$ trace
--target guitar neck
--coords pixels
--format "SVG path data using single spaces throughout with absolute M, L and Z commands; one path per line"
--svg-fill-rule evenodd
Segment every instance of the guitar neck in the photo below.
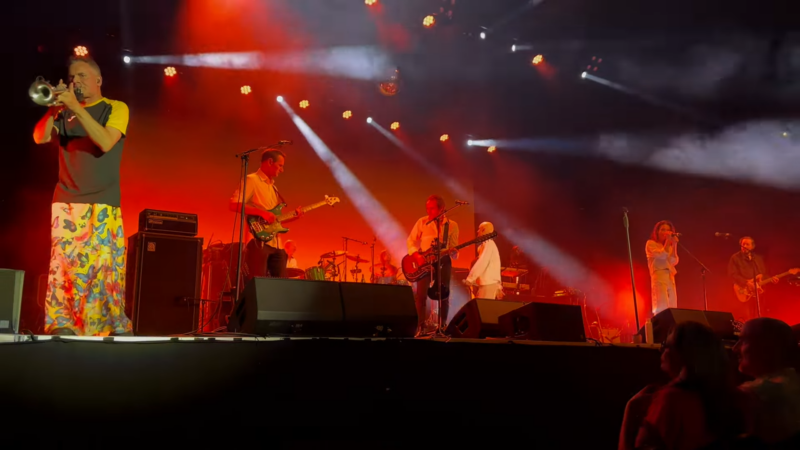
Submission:
M 329 203 L 324 200 L 319 202 L 318 202 L 308 206 L 302 207 L 301 209 L 304 213 L 318 208 L 326 205 Z M 297 211 L 293 211 L 290 213 L 284 214 L 278 217 L 276 221 L 284 221 L 293 218 L 297 216 Z
M 446 251 L 459 250 L 462 248 L 475 244 L 484 242 L 493 239 L 497 235 L 494 233 L 490 234 L 492 235 L 482 236 L 472 240 L 455 246 L 446 250 Z

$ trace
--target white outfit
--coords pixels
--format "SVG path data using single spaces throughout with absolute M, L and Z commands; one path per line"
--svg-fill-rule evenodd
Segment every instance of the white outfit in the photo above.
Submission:
M 477 292 L 474 298 L 491 299 L 496 299 L 497 293 L 501 288 L 501 265 L 499 251 L 494 241 L 490 240 L 481 244 L 478 249 L 479 256 L 469 273 L 466 279 L 467 284 L 478 286 Z
M 668 252 L 662 244 L 652 240 L 648 240 L 646 244 L 646 253 L 651 280 L 652 311 L 654 315 L 668 308 L 677 308 L 677 298 L 675 280 L 675 275 L 677 272 L 675 268 L 679 261 L 675 245 L 673 245 L 671 252 Z
M 297 268 L 298 266 L 298 264 L 296 258 L 292 257 L 289 257 L 287 261 L 287 268 Z

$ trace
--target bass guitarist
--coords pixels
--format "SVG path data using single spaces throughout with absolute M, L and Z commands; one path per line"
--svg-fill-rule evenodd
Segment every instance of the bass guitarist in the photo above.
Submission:
M 241 211 L 241 201 L 245 202 L 245 214 L 263 217 L 270 225 L 276 221 L 276 216 L 270 210 L 283 203 L 282 198 L 275 185 L 275 179 L 284 171 L 285 159 L 285 154 L 277 150 L 270 150 L 263 153 L 259 170 L 254 173 L 247 175 L 246 190 L 243 200 L 241 193 L 241 186 L 235 191 L 230 200 L 229 209 L 237 213 Z M 280 247 L 277 236 L 267 243 L 256 239 L 249 240 L 246 248 L 245 261 L 248 270 L 244 280 L 248 281 L 256 276 L 261 277 L 268 276 L 278 278 L 284 277 L 288 258 L 286 252 Z M 296 210 L 296 217 L 284 220 L 283 223 L 295 220 L 303 215 L 303 209 L 299 206 Z
M 407 245 L 409 256 L 418 251 L 426 251 L 430 249 L 435 241 L 439 236 L 443 237 L 445 224 L 449 224 L 449 230 L 446 248 L 455 247 L 458 243 L 459 230 L 457 223 L 443 216 L 437 221 L 427 223 L 444 211 L 445 207 L 444 199 L 437 195 L 431 195 L 426 202 L 426 209 L 427 215 L 419 219 L 412 229 L 407 241 Z M 426 327 L 428 291 L 436 276 L 436 271 L 433 271 L 417 281 L 415 288 L 415 301 L 418 317 L 418 323 L 417 336 L 425 334 L 429 331 Z M 441 279 L 443 286 L 449 286 L 452 266 L 452 259 L 458 259 L 458 251 L 454 250 L 442 257 L 442 268 Z M 441 299 L 439 307 L 439 313 L 442 318 L 442 322 L 446 321 L 449 310 L 449 297 Z M 437 233 L 437 222 L 439 229 Z

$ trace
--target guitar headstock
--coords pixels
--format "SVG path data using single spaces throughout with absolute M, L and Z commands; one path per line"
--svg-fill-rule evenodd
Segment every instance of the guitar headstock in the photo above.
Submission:
M 330 197 L 326 195 L 325 194 L 325 199 L 324 201 L 330 206 L 332 206 L 337 203 L 341 201 L 340 200 L 338 197 Z

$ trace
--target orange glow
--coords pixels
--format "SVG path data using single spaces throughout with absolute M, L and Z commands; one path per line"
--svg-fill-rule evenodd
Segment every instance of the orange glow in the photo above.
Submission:
M 494 153 L 496 151 L 496 147 L 495 146 L 491 146 L 486 150 L 490 153 Z
M 435 24 L 435 20 L 434 16 L 430 15 L 429 15 L 425 17 L 423 21 L 423 25 L 426 27 L 431 27 Z
M 352 112 L 349 110 L 345 111 L 342 115 L 344 119 L 350 119 L 352 116 Z
M 449 140 L 449 136 L 448 134 L 444 134 L 440 137 L 440 141 L 443 142 L 445 142 Z
M 400 125 L 399 122 L 393 122 L 390 127 L 393 130 L 395 130 L 399 129 Z
M 165 75 L 169 77 L 173 77 L 175 76 L 177 72 L 175 68 L 171 66 L 164 69 Z
M 74 50 L 75 55 L 78 56 L 82 57 L 88 55 L 88 51 L 86 47 L 84 46 L 76 46 Z
M 244 85 L 246 86 L 242 86 L 240 90 L 243 95 L 247 95 L 251 93 L 252 91 L 251 87 L 248 85 Z
M 365 0 L 365 4 L 369 6 L 372 6 L 376 4 L 377 2 L 377 0 Z
M 532 64 L 537 65 L 542 62 L 544 58 L 542 58 L 544 57 L 540 54 L 534 57 L 532 61 Z
M 299 107 L 303 109 L 307 108 L 309 106 L 309 102 L 307 100 L 303 100 L 299 103 Z

